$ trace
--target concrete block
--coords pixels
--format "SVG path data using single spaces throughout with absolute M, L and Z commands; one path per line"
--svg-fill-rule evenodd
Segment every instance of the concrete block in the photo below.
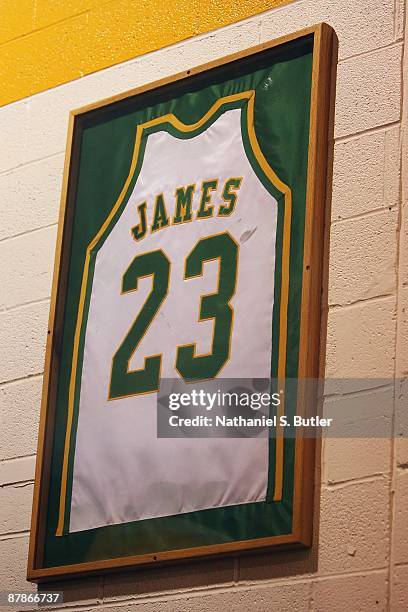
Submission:
M 399 200 L 400 155 L 399 136 L 399 127 L 390 130 L 366 134 L 348 141 L 337 142 L 335 148 L 333 174 L 332 220 L 343 219 L 387 207 L 397 205 Z
M 325 483 L 332 484 L 341 483 L 353 479 L 362 478 L 373 475 L 388 474 L 390 469 L 389 461 L 391 441 L 389 439 L 377 438 L 364 439 L 358 438 L 325 438 L 324 443 L 323 468 L 323 479 Z
M 60 154 L 31 164 L 25 165 L 14 170 L 0 175 L 0 191 L 5 199 L 4 204 L 0 209 L 0 240 L 1 240 L 58 222 L 58 217 L 63 169 L 64 155 Z
M 396 612 L 408 610 L 408 565 L 401 566 L 395 567 L 394 566 L 391 587 L 391 611 Z
M 19 11 L 15 11 L 15 7 L 11 4 L 4 4 L 2 7 L 2 21 L 0 24 L 0 45 L 10 40 L 23 36 L 34 29 L 35 25 L 35 0 L 20 0 Z
M 2 425 L 0 432 L 0 460 L 27 455 L 33 455 L 36 451 L 42 387 L 42 377 L 36 377 L 0 386 L 0 418 Z M 12 370 L 8 375 L 12 375 Z
M 245 584 L 254 583 L 259 584 L 263 581 L 289 580 L 291 578 L 299 578 L 306 580 L 314 575 L 318 569 L 318 555 L 317 546 L 314 545 L 313 548 L 304 550 L 290 550 L 280 551 L 278 555 L 275 551 L 258 553 L 258 554 L 243 555 L 239 560 L 239 584 Z
M 408 563 L 408 523 L 407 518 L 408 496 L 408 469 L 398 469 L 396 475 L 394 482 L 395 491 L 394 496 L 394 509 L 393 538 L 394 554 L 393 559 L 395 564 L 404 563 Z
M 9 309 L 27 303 L 49 298 L 51 293 L 52 276 L 55 252 L 55 247 L 57 228 L 53 226 L 21 236 L 0 243 L 0 258 L 3 264 L 0 275 L 2 290 L 0 301 L 0 309 Z
M 366 378 L 366 387 L 371 386 L 368 379 L 383 378 L 392 378 L 394 374 L 395 328 L 395 298 L 390 298 L 356 304 L 345 308 L 333 309 L 329 311 L 326 362 L 326 378 L 348 379 L 357 378 L 361 379 Z M 359 387 L 364 389 L 364 384 Z M 372 386 L 376 386 L 375 380 Z
M 400 119 L 401 103 L 401 45 L 377 50 L 371 53 L 341 62 L 338 67 L 338 73 L 336 102 L 335 137 L 338 138 L 398 121 Z
M 0 583 L 3 591 L 21 592 L 36 591 L 36 585 L 26 582 L 26 573 L 28 550 L 28 537 L 23 536 L 0 541 Z M 2 608 L 2 612 L 8 610 L 16 610 L 15 604 L 13 607 Z
M 323 416 L 332 419 L 332 425 L 324 431 L 326 437 L 345 438 L 389 438 L 392 433 L 392 422 L 394 411 L 394 395 L 395 391 L 393 379 L 376 379 L 377 387 L 365 391 L 358 387 L 359 379 L 351 379 L 349 383 L 343 380 L 339 381 L 332 381 L 341 383 L 341 391 L 324 397 Z M 361 387 L 365 383 L 364 378 L 361 382 Z M 379 384 L 383 382 L 383 387 Z
M 49 308 L 49 302 L 25 306 L 12 311 L 0 312 L 0 360 L 2 364 L 0 383 L 18 379 L 30 375 L 42 373 L 43 369 Z
M 30 456 L 26 457 L 22 457 L 0 462 L 0 487 L 21 483 L 34 480 L 35 472 L 35 456 Z
M 0 534 L 7 534 L 25 531 L 30 529 L 31 514 L 33 490 L 33 484 L 29 483 L 17 484 L 6 486 L 0 488 Z M 15 511 L 18 507 L 18 512 Z
M 348 480 L 390 473 L 390 464 L 392 420 L 394 405 L 394 388 L 392 384 L 388 388 L 377 389 L 350 396 L 326 398 L 324 405 L 323 416 L 334 419 L 333 427 L 327 430 L 323 443 L 323 481 L 331 484 L 343 482 Z
M 217 585 L 232 585 L 234 578 L 234 559 L 216 559 L 204 562 L 200 561 L 168 567 L 165 572 L 160 568 L 154 568 L 117 575 L 106 576 L 104 583 L 104 600 L 109 601 L 137 595 L 156 594 L 181 591 L 188 589 L 201 589 Z
M 38 586 L 38 593 L 55 592 L 63 592 L 63 603 L 57 606 L 60 610 L 66 607 L 77 609 L 76 606 L 80 609 L 85 608 L 87 610 L 94 609 L 93 606 L 99 604 L 101 600 L 103 577 L 90 577 L 83 579 L 75 579 L 60 581 L 45 582 Z
M 389 535 L 389 480 L 381 477 L 370 481 L 350 484 L 333 487 L 323 488 L 321 495 L 319 543 L 319 571 L 322 575 L 338 573 L 366 571 L 373 569 L 382 569 L 386 567 L 388 557 Z
M 312 608 L 313 612 L 343 612 L 350 609 L 352 612 L 383 611 L 387 610 L 387 572 L 373 572 L 368 574 L 339 577 L 331 577 L 314 581 L 312 586 L 313 600 Z
M 363 218 L 345 220 L 332 225 L 330 243 L 329 298 L 329 305 L 345 305 L 375 297 L 388 295 L 396 291 L 396 256 L 398 213 L 396 209 L 377 212 Z
M 244 611 L 269 612 L 274 609 L 280 612 L 303 612 L 307 609 L 310 598 L 310 583 L 298 581 L 286 584 L 278 584 L 246 589 L 232 588 L 221 591 L 200 592 L 178 598 L 172 597 L 166 600 L 158 599 L 150 602 L 146 600 L 129 602 L 120 608 L 121 612 L 203 612 L 217 611 L 227 609 L 232 612 Z M 104 612 L 118 612 L 118 608 L 112 607 L 104 607 Z
M 394 24 L 393 3 L 388 0 L 376 0 L 372 2 L 368 0 L 361 0 L 357 3 L 350 0 L 344 0 L 340 3 L 334 3 L 330 0 L 315 0 L 311 2 L 304 0 L 270 12 L 262 16 L 262 41 L 268 40 L 323 21 L 329 24 L 335 29 L 339 39 L 339 57 L 343 58 L 372 50 L 392 42 L 394 38 Z
M 20 101 L 1 108 L 0 115 L 0 131 L 1 137 L 0 160 L 0 172 L 8 170 L 24 163 L 26 159 L 27 133 L 28 129 L 28 107 L 26 101 Z

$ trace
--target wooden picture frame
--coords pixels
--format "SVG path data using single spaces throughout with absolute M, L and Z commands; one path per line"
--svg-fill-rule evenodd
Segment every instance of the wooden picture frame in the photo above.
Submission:
M 81 140 L 84 127 L 102 120 L 113 108 L 119 113 L 142 94 L 168 91 L 224 67 L 239 67 L 241 62 L 254 61 L 279 48 L 287 48 L 302 41 L 310 41 L 313 47 L 306 194 L 298 373 L 298 379 L 317 378 L 322 375 L 324 356 L 320 350 L 322 321 L 325 315 L 324 290 L 326 282 L 324 258 L 327 258 L 327 234 L 331 170 L 335 80 L 337 57 L 337 38 L 332 28 L 326 24 L 320 24 L 220 59 L 71 112 L 70 114 L 50 311 L 44 376 L 30 540 L 27 579 L 37 582 L 165 563 L 172 561 L 223 554 L 239 554 L 270 547 L 295 546 L 311 546 L 312 533 L 315 450 L 316 441 L 312 438 L 296 438 L 295 455 L 292 531 L 286 534 L 208 545 L 50 566 L 44 563 L 47 515 L 50 492 L 50 480 L 56 412 L 58 377 L 61 364 L 61 349 L 69 270 L 76 192 L 80 166 Z M 314 397 L 298 397 L 298 414 L 315 414 Z M 283 438 L 276 443 L 283 445 Z

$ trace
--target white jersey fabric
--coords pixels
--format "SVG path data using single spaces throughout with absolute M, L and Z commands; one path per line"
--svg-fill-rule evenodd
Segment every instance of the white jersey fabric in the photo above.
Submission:
M 179 378 L 174 367 L 177 347 L 196 342 L 198 355 L 211 352 L 214 320 L 199 322 L 200 297 L 217 291 L 218 261 L 204 262 L 202 277 L 184 280 L 185 259 L 200 238 L 228 231 L 240 246 L 236 291 L 231 301 L 234 312 L 230 358 L 218 376 L 225 378 L 269 378 L 271 365 L 277 202 L 257 177 L 245 153 L 241 129 L 241 108 L 225 112 L 201 134 L 187 139 L 176 138 L 163 129 L 148 136 L 142 167 L 126 206 L 96 257 L 85 340 L 73 474 L 69 531 L 74 532 L 119 523 L 265 500 L 268 480 L 268 438 L 236 439 L 158 439 L 156 428 L 156 392 L 108 401 L 108 390 L 113 357 L 152 289 L 152 277 L 140 278 L 137 291 L 121 294 L 122 276 L 136 255 L 162 248 L 171 263 L 169 293 L 130 361 L 129 370 L 144 368 L 144 357 L 162 354 L 161 377 Z M 138 242 L 133 239 L 131 229 L 139 223 L 138 206 L 146 200 L 150 227 L 155 196 L 162 192 L 170 220 L 173 216 L 176 188 L 196 183 L 193 203 L 193 221 L 149 232 Z M 219 178 L 219 189 L 211 195 L 215 213 L 212 218 L 195 220 L 202 181 Z M 233 215 L 217 216 L 223 186 L 230 177 L 243 177 Z

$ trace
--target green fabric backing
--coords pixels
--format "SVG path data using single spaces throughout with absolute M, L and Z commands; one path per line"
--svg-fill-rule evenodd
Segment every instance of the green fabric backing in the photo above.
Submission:
M 251 503 L 117 525 L 56 537 L 55 533 L 58 517 L 59 498 L 73 342 L 86 248 L 104 222 L 117 199 L 129 172 L 135 137 L 136 125 L 168 113 L 174 113 L 183 123 L 193 123 L 200 119 L 218 98 L 251 89 L 255 90 L 255 131 L 264 155 L 281 180 L 291 187 L 293 210 L 291 228 L 290 274 L 286 373 L 288 378 L 297 378 L 302 273 L 312 59 L 312 39 L 308 38 L 274 49 L 251 59 L 242 60 L 164 89 L 144 94 L 112 107 L 87 121 L 82 134 L 70 264 L 59 377 L 44 555 L 44 567 L 63 565 L 110 558 L 279 535 L 291 533 L 294 471 L 294 440 L 284 440 L 284 480 L 282 501 L 273 503 L 275 448 L 274 439 L 270 438 L 270 464 L 267 502 Z M 275 280 L 275 300 L 272 333 L 271 377 L 276 377 L 278 352 L 280 275 L 278 268 Z M 72 434 L 67 497 L 69 501 L 75 440 Z M 282 215 L 280 211 L 278 218 L 277 261 L 282 247 Z M 286 398 L 285 411 L 289 414 L 295 410 L 296 394 Z M 270 185 L 258 167 L 258 175 L 270 190 Z M 75 412 L 73 427 L 75 433 L 78 416 Z M 96 254 L 91 257 L 90 276 Z

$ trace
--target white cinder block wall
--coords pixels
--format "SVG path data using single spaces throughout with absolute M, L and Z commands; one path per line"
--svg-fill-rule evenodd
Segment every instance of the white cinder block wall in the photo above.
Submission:
M 401 377 L 408 374 L 408 166 L 407 113 L 408 51 L 404 42 L 404 0 L 301 0 L 237 24 L 130 61 L 0 108 L 0 263 L 0 589 L 35 590 L 25 580 L 26 561 L 45 341 L 68 114 L 69 110 L 324 20 L 335 28 L 340 42 L 336 109 L 327 356 L 328 377 Z M 73 610 L 156 612 L 232 610 L 317 611 L 408 610 L 408 445 L 406 441 L 376 440 L 328 440 L 322 447 L 321 491 L 316 501 L 316 531 L 314 549 L 194 563 L 64 583 L 65 606 Z M 408 410 L 408 384 L 386 384 L 377 389 L 375 380 L 348 394 L 327 397 L 327 410 L 365 407 L 368 415 L 382 404 L 390 406 L 390 426 L 398 429 L 398 410 Z

